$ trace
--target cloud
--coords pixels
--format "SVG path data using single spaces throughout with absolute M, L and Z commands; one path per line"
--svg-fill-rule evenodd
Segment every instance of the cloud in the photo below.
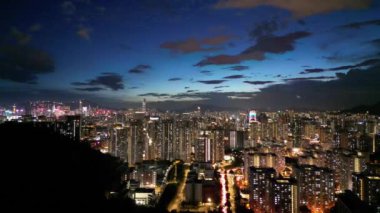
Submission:
M 306 69 L 302 72 L 299 73 L 301 74 L 318 73 L 332 71 L 338 71 L 345 70 L 362 67 L 375 65 L 380 63 L 380 58 L 375 58 L 371 59 L 368 59 L 359 63 L 352 65 L 348 65 L 336 67 L 324 69 L 320 68 Z
M 42 50 L 32 47 L 23 45 L 7 45 L 0 47 L 0 79 L 10 80 L 14 82 L 34 84 L 37 83 L 38 75 L 43 74 L 50 73 L 54 71 L 55 67 L 54 61 L 52 57 L 46 52 Z
M 224 35 L 220 35 L 218 36 L 212 37 L 203 39 L 201 42 L 201 44 L 205 45 L 214 46 L 220 45 L 224 44 L 228 42 L 232 39 L 232 36 Z
M 87 87 L 85 88 L 75 88 L 75 90 L 82 91 L 94 92 L 98 91 L 105 90 L 105 88 L 99 87 Z
M 308 80 L 306 81 L 315 80 L 323 80 L 336 79 L 336 77 L 328 76 L 318 76 L 316 77 L 304 77 L 290 78 L 282 79 L 285 81 L 303 81 Z
M 235 55 L 220 55 L 208 57 L 202 60 L 193 66 L 200 66 L 200 67 L 208 65 L 238 64 L 243 61 L 250 60 L 255 60 L 260 61 L 265 59 L 265 53 L 280 54 L 294 50 L 295 42 L 300 39 L 307 37 L 311 35 L 311 33 L 304 31 L 299 31 L 291 33 L 281 36 L 267 36 L 258 38 L 256 44 L 248 48 L 239 54 Z
M 81 26 L 81 28 L 80 26 L 77 32 L 77 35 L 82 38 L 86 40 L 90 40 L 92 30 L 89 28 Z
M 205 84 L 220 84 L 226 81 L 227 80 L 201 80 L 197 81 L 197 82 Z
M 306 69 L 301 73 L 299 74 L 314 73 L 318 73 L 323 72 L 326 70 L 319 68 L 312 68 L 310 69 Z
M 364 69 L 352 69 L 345 74 L 341 73 L 337 74 L 337 78 L 326 81 L 313 81 L 309 79 L 295 80 L 288 81 L 286 84 L 278 84 L 269 86 L 261 89 L 254 99 L 257 107 L 264 107 L 268 109 L 284 109 L 288 108 L 299 109 L 338 109 L 349 108 L 357 105 L 366 104 L 372 104 L 380 100 L 380 71 L 380 66 L 378 65 Z
M 186 99 L 201 100 L 205 100 L 216 101 L 216 102 L 213 103 L 218 103 L 217 101 L 220 100 L 225 100 L 230 99 L 231 96 L 238 97 L 249 97 L 251 98 L 255 95 L 251 92 L 221 92 L 214 91 L 210 92 L 206 92 L 186 93 L 180 93 L 170 96 L 171 98 L 180 99 Z
M 140 94 L 137 96 L 143 96 L 143 97 L 147 96 L 156 97 L 169 97 L 170 95 L 166 93 L 154 93 L 153 92 L 149 93 Z
M 262 85 L 272 83 L 275 81 L 245 81 L 243 82 L 248 84 L 255 85 Z
M 182 80 L 182 78 L 174 77 L 176 78 L 171 78 L 167 80 L 169 81 L 177 81 Z
M 127 88 L 129 89 L 138 89 L 140 87 L 134 86 L 130 87 Z
M 223 35 L 219 35 L 221 36 L 218 36 L 202 39 L 201 40 L 193 38 L 190 38 L 186 40 L 178 41 L 165 42 L 160 45 L 160 48 L 171 50 L 172 52 L 185 54 L 189 53 L 207 51 L 217 50 L 221 48 L 220 46 L 226 43 L 231 40 L 232 36 Z
M 380 45 L 380 38 L 372 40 L 371 39 L 371 43 L 373 43 L 377 45 Z
M 244 78 L 247 76 L 241 75 L 231 75 L 229 76 L 225 76 L 224 79 L 237 79 Z
M 191 88 L 187 86 L 185 87 L 183 88 L 185 89 L 187 89 Z
M 242 96 L 241 96 L 226 96 L 230 99 L 234 99 L 249 100 L 253 98 L 249 96 L 248 97 Z
M 201 73 L 208 76 L 212 76 L 212 71 L 207 70 L 203 70 L 199 72 Z
M 298 31 L 296 32 L 291 33 L 281 36 L 268 36 L 260 37 L 255 45 L 243 51 L 243 54 L 248 54 L 257 52 L 261 52 L 278 54 L 283 53 L 294 50 L 294 45 L 296 40 L 301 39 L 307 37 L 311 35 L 312 34 L 306 31 Z
M 220 55 L 208 57 L 202 60 L 193 66 L 198 66 L 200 67 L 210 65 L 219 65 L 234 64 L 238 64 L 242 62 L 242 61 L 251 60 L 255 60 L 260 61 L 265 59 L 263 52 L 256 52 L 252 54 L 248 54 L 228 55 Z
M 140 74 L 141 74 L 152 68 L 150 65 L 140 64 L 133 68 L 128 71 L 129 73 Z
M 215 86 L 214 89 L 226 88 L 230 87 L 226 85 L 227 86 Z
M 115 91 L 124 89 L 124 87 L 123 80 L 121 75 L 116 73 L 112 73 L 106 72 L 107 73 L 103 73 L 99 76 L 98 76 L 94 79 L 89 80 L 85 82 L 76 82 L 70 83 L 74 86 L 86 86 L 85 88 L 76 88 L 77 90 L 94 91 L 98 91 L 100 90 L 96 88 L 103 88 L 103 89 L 107 88 L 112 90 Z M 88 87 L 88 86 L 90 86 L 92 87 Z
M 233 66 L 229 67 L 230 70 L 241 71 L 249 69 L 249 66 L 235 65 L 237 66 Z
M 254 28 L 249 32 L 249 36 L 253 39 L 269 36 L 272 36 L 274 32 L 278 30 L 280 26 L 279 25 L 278 20 L 274 18 L 266 20 L 256 24 Z
M 380 26 L 380 19 L 376 19 L 378 20 L 371 20 L 359 22 L 355 22 L 340 26 L 340 28 L 359 29 L 363 27 L 374 25 L 376 25 Z
M 227 9 L 232 8 L 243 9 L 247 9 L 254 8 L 260 6 L 271 6 L 287 10 L 291 12 L 294 16 L 298 18 L 324 13 L 347 9 L 363 9 L 368 8 L 371 4 L 373 0 L 360 0 L 362 1 L 354 0 L 331 0 L 327 1 L 313 0 L 306 1 L 302 0 L 289 0 L 285 1 L 281 0 L 269 0 L 265 1 L 261 0 L 219 0 L 214 6 L 214 8 L 219 9 Z
M 188 90 L 185 92 L 190 93 L 197 92 L 199 90 Z

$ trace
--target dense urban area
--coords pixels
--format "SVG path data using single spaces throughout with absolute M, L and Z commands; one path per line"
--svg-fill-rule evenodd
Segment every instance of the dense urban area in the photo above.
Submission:
M 0 126 L 29 124 L 35 128 L 43 128 L 67 138 L 66 143 L 86 144 L 100 155 L 112 155 L 118 162 L 118 187 L 111 187 L 105 190 L 106 199 L 124 196 L 138 208 L 152 211 L 173 212 L 316 212 L 380 212 L 380 118 L 369 113 L 315 112 L 304 112 L 286 111 L 266 112 L 253 109 L 239 112 L 215 112 L 204 110 L 199 107 L 189 112 L 180 113 L 172 112 L 160 112 L 149 108 L 145 98 L 138 109 L 112 110 L 89 106 L 80 100 L 75 107 L 61 103 L 46 101 L 31 102 L 27 107 L 0 108 Z

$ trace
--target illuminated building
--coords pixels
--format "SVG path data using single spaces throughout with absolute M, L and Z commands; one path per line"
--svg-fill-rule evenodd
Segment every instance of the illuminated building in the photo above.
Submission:
M 379 156 L 376 152 L 375 154 L 371 156 L 371 161 L 367 165 L 367 169 L 360 173 L 355 173 L 352 175 L 353 181 L 353 186 L 352 188 L 354 193 L 363 201 L 367 203 L 377 209 L 377 211 L 380 211 L 380 165 Z
M 257 122 L 257 112 L 254 110 L 250 110 L 248 115 L 249 119 L 248 117 L 249 123 L 251 123 Z
M 191 160 L 191 142 L 193 141 L 192 134 L 192 123 L 188 120 L 178 120 L 175 122 L 174 131 L 174 145 L 173 143 L 174 149 L 174 158 L 183 160 L 186 162 L 190 162 Z
M 209 162 L 214 163 L 222 161 L 224 156 L 224 134 L 223 130 L 217 129 L 214 129 L 205 131 L 204 130 L 200 131 L 200 133 L 195 145 L 195 159 L 196 161 L 205 162 Z
M 114 156 L 118 157 L 125 161 L 125 162 L 128 161 L 128 128 L 120 124 L 115 124 L 111 131 L 111 141 L 109 144 L 109 153 L 113 155 Z
M 195 160 L 201 162 L 211 162 L 211 140 L 213 140 L 209 138 L 209 134 L 211 134 L 207 131 L 201 131 L 200 136 L 197 140 L 195 146 L 195 151 L 196 149 L 195 156 Z
M 375 152 L 378 153 L 380 152 L 380 133 L 378 133 L 374 135 L 374 139 L 372 143 L 372 152 L 375 153 Z
M 249 167 L 249 177 L 248 181 L 249 183 L 249 187 L 251 191 L 250 196 L 250 203 L 251 209 L 252 209 L 256 212 L 269 212 L 271 208 L 270 190 L 270 186 L 273 178 L 275 178 L 276 172 L 273 168 L 263 168 Z
M 137 181 L 139 181 L 140 184 L 139 187 L 144 188 L 153 188 L 156 186 L 157 180 L 157 174 L 156 169 L 151 167 L 148 165 L 138 165 L 134 172 L 133 173 L 133 179 Z
M 212 140 L 211 141 L 211 150 L 210 148 L 211 156 L 211 162 L 213 163 L 220 162 L 223 160 L 224 156 L 224 131 L 221 129 L 212 129 L 211 132 L 210 136 Z
M 155 194 L 155 190 L 154 189 L 144 188 L 138 188 L 136 189 L 135 189 L 132 195 L 132 199 L 136 201 L 135 202 L 137 205 L 152 206 L 154 205 Z
M 81 116 L 77 115 L 75 116 L 66 116 L 66 120 L 64 130 L 63 130 L 65 135 L 66 135 L 73 140 L 79 142 L 81 137 Z
M 245 149 L 244 152 L 244 168 L 245 172 L 244 174 L 246 178 L 248 177 L 249 169 L 252 166 L 256 168 L 276 168 L 277 157 L 276 154 L 272 153 L 265 153 L 256 151 L 252 149 Z
M 253 123 L 249 123 L 249 142 L 248 147 L 253 147 L 257 145 L 257 143 L 260 143 L 261 137 L 261 126 L 259 122 L 251 122 Z
M 165 159 L 163 158 L 162 147 L 162 139 L 161 141 L 162 135 L 160 118 L 158 117 L 151 117 L 149 121 L 147 123 L 147 134 L 149 142 L 153 146 L 153 150 L 152 156 L 151 154 L 152 159 Z
M 128 158 L 128 162 L 130 165 L 134 165 L 138 162 L 142 162 L 143 158 L 144 144 L 144 138 L 143 125 L 141 120 L 132 120 L 129 122 L 128 141 L 128 152 L 127 154 Z
M 290 127 L 292 135 L 292 137 L 293 147 L 297 148 L 301 147 L 303 128 L 302 123 L 300 118 L 296 117 L 296 119 L 295 117 L 291 123 Z
M 240 149 L 244 147 L 244 131 L 237 131 L 233 130 L 235 131 L 230 131 L 229 138 L 229 147 L 232 149 Z
M 333 206 L 334 202 L 334 195 L 335 191 L 334 182 L 334 176 L 333 171 L 327 168 L 323 168 L 311 165 L 298 165 L 294 172 L 296 175 L 296 179 L 298 180 L 300 193 L 299 195 L 300 199 L 300 205 L 306 205 L 309 209 L 317 211 L 326 211 Z
M 83 107 L 82 102 L 80 99 L 79 102 L 78 114 L 82 115 L 83 113 Z
M 273 179 L 271 184 L 271 196 L 273 207 L 274 212 L 279 213 L 297 213 L 299 210 L 299 192 L 297 184 L 297 182 L 294 178 L 288 177 L 278 177 L 280 178 Z
M 142 104 L 142 112 L 146 112 L 146 100 L 144 97 Z
M 166 119 L 162 121 L 162 131 L 161 140 L 162 148 L 161 146 L 162 152 L 161 150 L 163 159 L 170 160 L 174 160 L 174 151 L 173 147 L 174 141 L 174 120 L 172 119 Z
M 196 209 L 201 206 L 207 203 L 214 206 L 214 202 L 217 203 L 220 199 L 220 188 L 219 181 L 216 180 L 214 176 L 215 171 L 211 163 L 203 162 L 197 162 L 192 164 L 191 170 L 188 174 L 185 187 L 185 192 L 184 203 L 187 207 Z

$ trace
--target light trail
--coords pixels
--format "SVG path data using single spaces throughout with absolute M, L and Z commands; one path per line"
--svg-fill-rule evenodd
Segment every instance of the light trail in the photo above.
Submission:
M 221 171 L 221 175 L 220 182 L 222 187 L 221 192 L 221 206 L 223 206 L 222 212 L 225 213 L 229 212 L 228 211 L 228 207 L 225 205 L 227 201 L 227 197 L 226 184 L 226 175 L 222 172 Z

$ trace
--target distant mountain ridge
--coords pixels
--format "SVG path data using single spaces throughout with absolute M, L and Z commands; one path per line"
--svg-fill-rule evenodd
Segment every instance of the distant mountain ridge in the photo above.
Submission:
M 361 105 L 348 109 L 343 110 L 340 112 L 345 113 L 364 113 L 368 112 L 369 114 L 376 115 L 380 115 L 380 102 L 375 103 L 377 104 L 371 105 Z

